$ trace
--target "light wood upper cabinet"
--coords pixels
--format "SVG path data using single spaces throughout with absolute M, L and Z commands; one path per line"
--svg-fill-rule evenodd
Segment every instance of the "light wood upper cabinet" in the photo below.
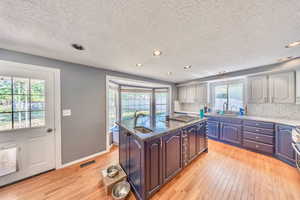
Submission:
M 297 70 L 296 73 L 296 98 L 297 104 L 300 104 L 300 70 Z
M 283 73 L 273 74 L 269 76 L 269 93 L 270 103 L 295 103 L 295 73 L 293 72 L 287 72 Z
M 255 103 L 253 104 L 262 103 L 267 103 L 268 99 L 268 81 L 267 76 L 256 76 L 252 77 L 248 77 L 247 80 L 247 89 L 248 103 Z
M 207 104 L 208 100 L 207 99 L 207 84 L 199 84 L 195 86 L 195 101 L 198 103 L 203 104 Z
M 207 102 L 207 84 L 194 84 L 196 85 L 191 85 L 178 87 L 178 99 L 180 103 L 197 103 L 206 104 Z

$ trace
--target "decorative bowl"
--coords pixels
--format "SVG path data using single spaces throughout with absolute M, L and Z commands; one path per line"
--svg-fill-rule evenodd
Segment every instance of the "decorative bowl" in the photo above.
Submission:
M 114 185 L 112 189 L 112 197 L 116 200 L 124 200 L 128 195 L 130 191 L 130 185 L 127 181 L 123 181 L 121 182 L 120 182 Z
M 106 173 L 107 171 L 107 176 L 111 178 L 112 178 L 118 175 L 120 170 L 120 168 L 116 165 L 111 165 L 111 166 L 107 168 Z

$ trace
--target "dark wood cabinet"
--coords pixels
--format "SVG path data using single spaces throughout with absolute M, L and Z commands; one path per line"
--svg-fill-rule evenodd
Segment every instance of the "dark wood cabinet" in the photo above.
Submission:
M 220 130 L 219 128 L 220 122 L 216 121 L 211 121 L 209 120 L 207 124 L 207 134 L 209 138 L 218 139 L 219 139 Z
M 207 148 L 207 140 L 205 132 L 205 123 L 199 122 L 185 128 L 180 128 L 176 130 L 164 133 L 165 134 L 159 137 L 147 140 L 141 140 L 135 135 L 120 126 L 119 139 L 119 160 L 120 164 L 128 176 L 128 180 L 137 199 L 148 199 L 166 183 L 174 177 L 177 173 L 181 171 L 185 164 L 183 164 L 183 135 L 186 135 L 186 144 L 187 160 L 186 164 L 200 154 L 201 149 Z
M 129 136 L 128 156 L 128 177 L 130 180 L 134 188 L 138 193 L 142 194 L 142 180 L 141 180 L 143 176 L 142 161 L 142 147 L 138 140 L 133 137 L 134 136 Z
M 229 123 L 221 123 L 221 130 L 220 139 L 223 141 L 237 145 L 241 145 L 242 139 L 242 125 L 233 124 Z
M 181 168 L 181 130 L 179 130 L 170 133 L 162 138 L 163 144 L 163 182 L 167 182 L 169 180 L 179 172 Z
M 119 162 L 122 168 L 126 171 L 128 171 L 128 153 L 128 143 L 129 139 L 128 135 L 129 133 L 124 128 L 120 127 L 119 135 L 119 139 L 120 143 L 119 144 Z
M 194 125 L 190 127 L 189 127 L 184 130 L 186 133 L 188 139 L 187 146 L 188 144 L 187 152 L 188 158 L 188 162 L 189 162 L 194 159 L 197 155 L 197 127 L 198 126 Z
M 162 143 L 161 138 L 159 138 L 154 140 L 146 143 L 146 157 L 149 159 L 146 159 L 146 172 L 147 186 L 146 185 L 148 197 L 154 193 L 159 189 L 162 184 L 162 177 L 163 179 L 162 172 L 163 172 L 162 167 L 162 160 L 163 162 L 162 155 Z
M 206 150 L 207 150 L 207 142 L 206 127 L 206 123 L 204 122 L 196 126 L 197 128 L 197 138 L 196 145 L 197 153 L 200 153 Z
M 292 165 L 295 165 L 295 154 L 294 150 L 292 146 L 292 136 L 291 131 L 292 133 L 292 127 L 288 126 L 281 125 L 277 125 L 276 128 L 276 140 L 275 153 L 278 158 Z

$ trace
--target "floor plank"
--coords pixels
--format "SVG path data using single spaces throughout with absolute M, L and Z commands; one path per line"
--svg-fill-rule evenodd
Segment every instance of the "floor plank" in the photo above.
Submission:
M 155 200 L 174 199 L 179 200 L 183 199 L 194 200 L 216 200 L 220 199 L 225 200 L 249 200 L 296 200 L 300 199 L 300 173 L 294 168 L 273 158 L 214 141 L 209 140 L 209 152 L 202 155 L 193 162 L 151 198 Z M 118 161 L 118 148 L 113 148 L 111 152 L 95 158 L 96 163 L 80 169 L 78 164 L 62 169 L 43 174 L 0 189 L 0 200 L 91 200 L 101 199 L 106 200 L 112 200 L 112 197 L 106 195 L 101 181 L 100 170 L 110 164 Z M 136 200 L 132 193 L 128 199 Z

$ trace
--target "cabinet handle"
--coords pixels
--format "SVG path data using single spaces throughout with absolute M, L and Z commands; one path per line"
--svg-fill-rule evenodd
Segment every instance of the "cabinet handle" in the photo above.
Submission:
M 257 139 L 259 139 L 259 137 L 254 137 Z
M 261 130 L 257 129 L 256 128 L 256 132 L 259 132 Z
M 256 148 L 259 148 L 258 144 L 257 146 L 256 144 Z

